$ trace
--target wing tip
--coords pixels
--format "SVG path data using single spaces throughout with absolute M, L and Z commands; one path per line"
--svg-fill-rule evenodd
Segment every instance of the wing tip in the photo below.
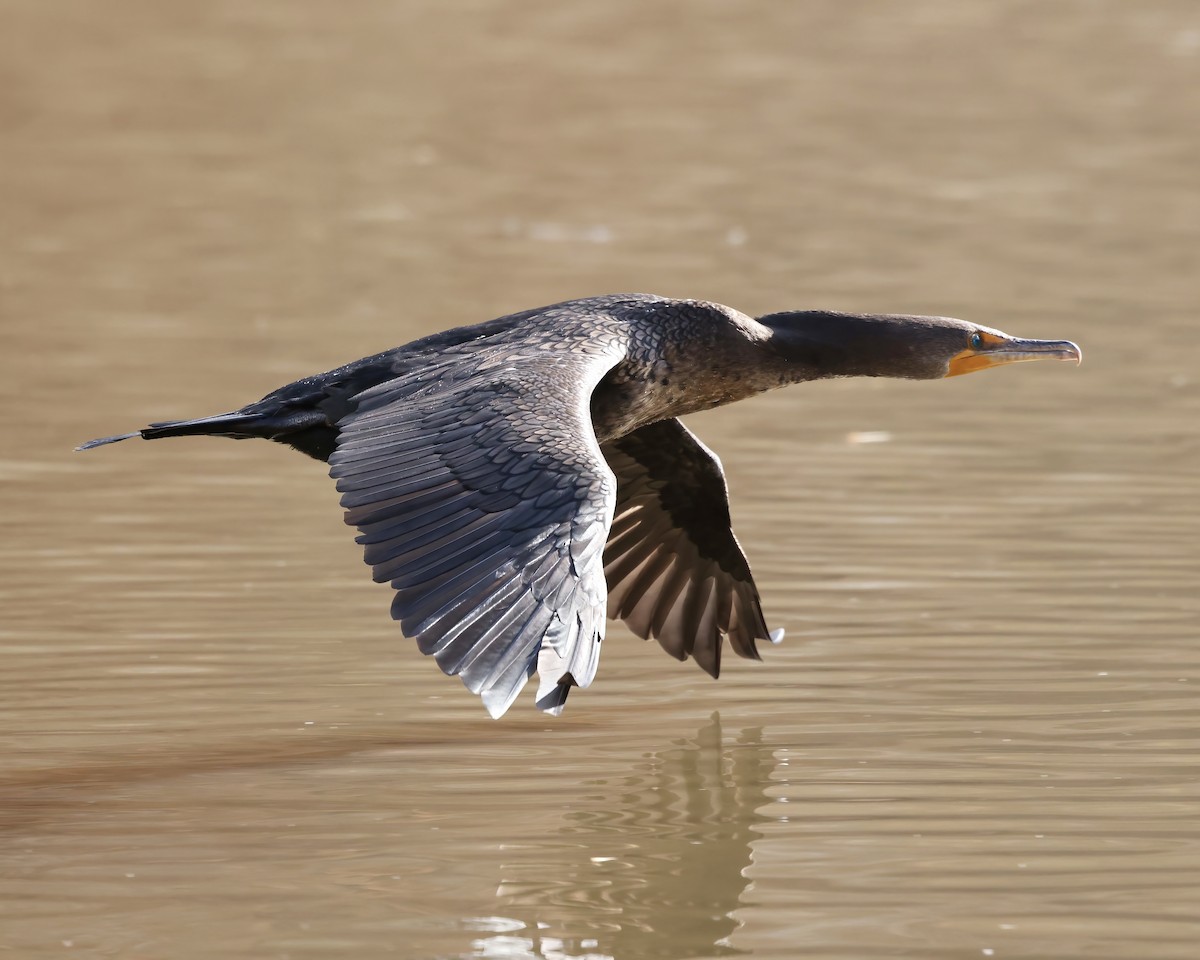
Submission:
M 560 678 L 551 688 L 545 690 L 545 685 L 538 691 L 539 695 L 535 703 L 537 708 L 548 715 L 556 717 L 561 715 L 571 688 L 576 685 L 574 677 L 568 672 Z
M 516 698 L 516 694 L 503 696 L 494 694 L 492 690 L 485 690 L 481 695 L 482 702 L 492 720 L 499 720 L 507 711 Z

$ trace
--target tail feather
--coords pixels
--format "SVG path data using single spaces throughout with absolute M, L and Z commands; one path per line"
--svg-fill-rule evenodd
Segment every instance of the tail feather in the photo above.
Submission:
M 81 444 L 75 448 L 76 452 L 82 451 L 132 438 L 141 436 L 140 432 L 135 432 L 94 439 Z
M 90 440 L 76 447 L 76 451 L 82 451 L 132 438 L 155 439 L 167 437 L 201 435 L 252 436 L 256 434 L 239 432 L 235 427 L 239 425 L 246 426 L 259 419 L 257 415 L 244 413 L 239 411 L 195 419 L 154 423 L 138 431 Z
M 153 423 L 139 431 L 91 440 L 76 447 L 78 452 L 136 437 L 150 440 L 168 437 L 207 435 L 238 439 L 261 438 L 284 443 L 316 459 L 327 461 L 336 447 L 337 427 L 327 421 L 320 409 L 262 409 L 259 403 L 239 411 L 195 419 Z

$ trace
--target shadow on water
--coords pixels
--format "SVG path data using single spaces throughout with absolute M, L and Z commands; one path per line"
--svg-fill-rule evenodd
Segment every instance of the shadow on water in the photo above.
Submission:
M 97 753 L 87 761 L 3 773 L 0 777 L 0 836 L 39 824 L 54 824 L 95 803 L 97 796 L 124 792 L 153 783 L 169 783 L 203 773 L 218 778 L 225 775 L 258 775 L 274 769 L 291 770 L 341 763 L 373 751 L 402 750 L 412 752 L 448 750 L 477 735 L 479 723 L 475 721 L 441 721 L 437 729 L 398 738 L 392 735 L 317 738 L 300 740 L 274 737 L 199 745 L 186 750 L 174 743 L 140 748 L 134 756 L 115 752 Z M 492 743 L 507 743 L 504 731 L 492 731 Z
M 649 755 L 626 776 L 587 782 L 578 808 L 565 816 L 566 825 L 548 845 L 557 854 L 548 861 L 546 846 L 512 852 L 502 868 L 494 916 L 469 920 L 467 928 L 480 931 L 471 957 L 536 958 L 678 958 L 737 955 L 728 938 L 740 924 L 734 915 L 750 883 L 746 876 L 761 823 L 769 819 L 759 811 L 771 801 L 766 792 L 776 765 L 774 750 L 763 743 L 760 727 L 745 727 L 731 737 L 724 732 L 717 713 L 694 736 Z M 687 924 L 662 920 L 687 916 Z

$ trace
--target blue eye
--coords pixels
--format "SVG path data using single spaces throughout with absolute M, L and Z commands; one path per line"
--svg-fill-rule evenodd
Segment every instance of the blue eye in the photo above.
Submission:
M 971 348 L 977 350 L 981 348 L 983 344 L 983 339 L 981 333 L 975 331 L 971 336 L 969 341 Z

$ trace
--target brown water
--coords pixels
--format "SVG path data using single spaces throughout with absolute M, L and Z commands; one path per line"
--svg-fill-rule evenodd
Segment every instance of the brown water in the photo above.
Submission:
M 1200 9 L 1192 2 L 619 2 L 319 3 L 6 0 L 0 37 L 0 388 L 3 410 L 0 954 L 23 958 L 701 958 L 1187 958 L 1200 957 L 1200 510 L 1200 364 L 1195 313 L 1200 296 Z M 1079 340 L 1085 365 L 1032 364 L 941 383 L 844 382 L 796 388 L 691 420 L 728 465 L 737 529 L 755 564 L 771 623 L 790 632 L 763 664 L 731 662 L 719 684 L 613 627 L 596 684 L 551 721 L 523 701 L 500 723 L 410 647 L 387 617 L 387 590 L 372 585 L 320 466 L 274 445 L 191 440 L 70 453 L 77 441 L 158 420 L 223 411 L 300 376 L 435 330 L 558 299 L 618 289 L 712 298 L 752 312 L 809 306 L 957 314 L 1022 335 Z

